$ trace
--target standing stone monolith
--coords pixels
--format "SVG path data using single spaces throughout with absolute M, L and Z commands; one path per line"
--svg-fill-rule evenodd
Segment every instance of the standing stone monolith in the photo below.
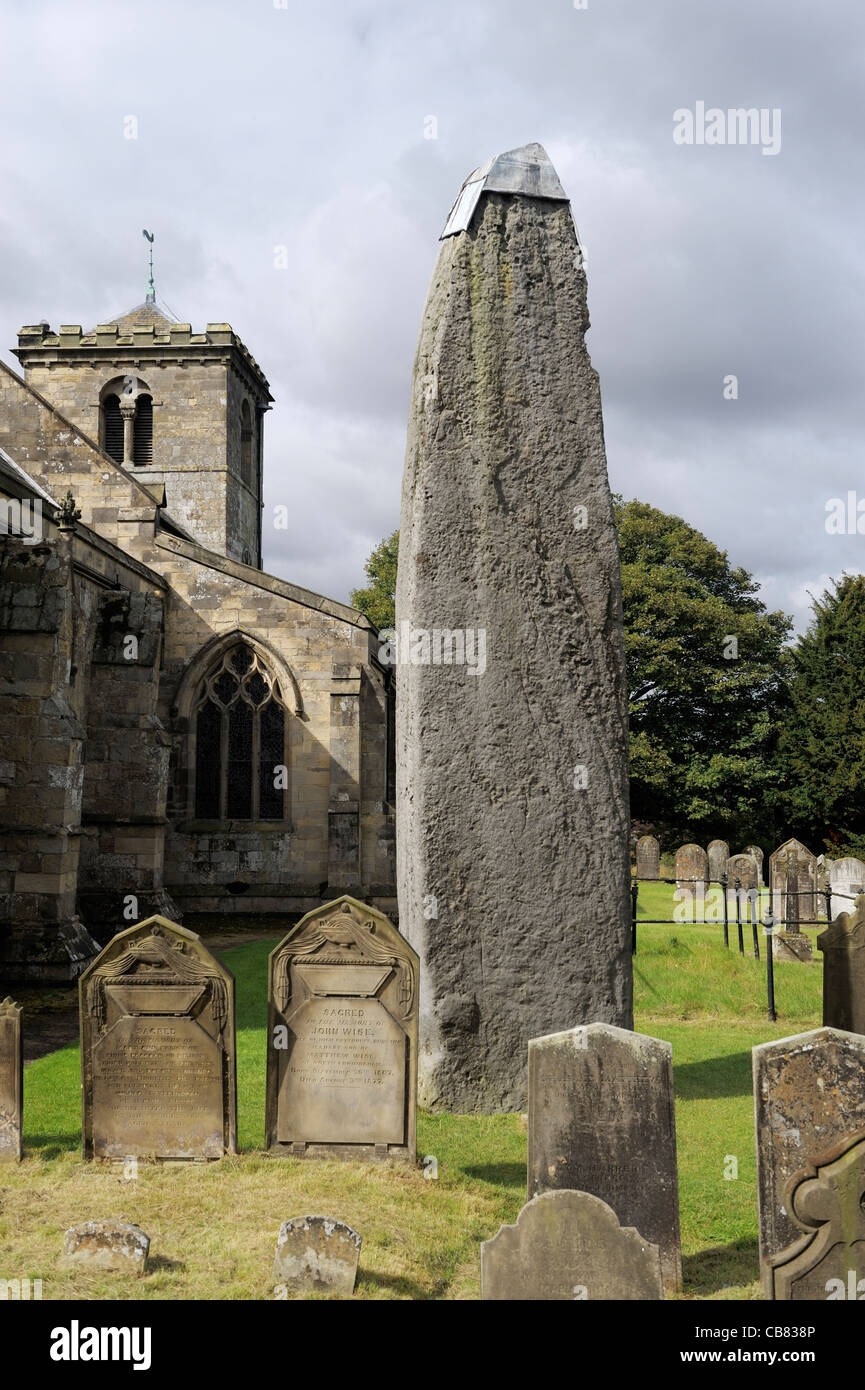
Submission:
M 21 1008 L 8 997 L 0 1003 L 0 1161 L 20 1161 L 22 1154 L 23 1049 L 21 1022 Z
M 610 1205 L 622 1225 L 636 1228 L 642 1237 L 660 1248 L 665 1288 L 672 1293 L 682 1286 L 674 1100 L 671 1045 L 664 1041 L 600 1023 L 529 1041 L 528 1198 L 549 1190 L 570 1189 L 589 1192 Z
M 659 876 L 660 858 L 660 847 L 659 842 L 654 836 L 646 835 L 639 838 L 636 843 L 636 879 L 644 879 L 657 880 Z
M 714 840 L 709 843 L 707 851 L 708 871 L 708 876 L 711 881 L 720 882 L 726 870 L 727 862 L 730 857 L 729 845 L 721 840 Z
M 605 459 L 599 385 L 586 348 L 586 277 L 569 203 L 544 149 L 531 144 L 492 160 L 468 178 L 448 219 L 425 307 L 415 363 L 402 499 L 395 633 L 381 655 L 397 664 L 397 877 L 401 929 L 421 958 L 420 1100 L 434 1109 L 497 1111 L 525 1108 L 527 1039 L 582 1019 L 632 1025 L 626 694 L 619 563 Z
M 761 889 L 764 885 L 763 869 L 764 855 L 762 848 L 756 845 L 746 845 L 743 852 L 748 855 L 750 855 L 755 859 L 757 866 L 758 880 L 756 886 Z
M 514 1225 L 503 1225 L 496 1236 L 481 1244 L 482 1299 L 512 1301 L 663 1300 L 664 1291 L 659 1250 L 634 1229 L 621 1226 L 611 1206 L 584 1191 L 563 1190 L 540 1193 L 522 1208 Z
M 865 896 L 858 896 L 852 910 L 836 917 L 830 926 L 817 937 L 817 947 L 823 954 L 824 965 L 823 980 L 823 1026 L 865 1035 Z
M 865 891 L 865 862 L 855 857 L 847 857 L 831 862 L 828 873 L 833 920 L 843 913 L 849 913 L 853 911 L 855 899 Z
M 761 1273 L 767 1297 L 773 1297 L 773 1259 L 803 1240 L 803 1226 L 789 1206 L 792 1180 L 806 1171 L 834 1161 L 865 1136 L 865 1037 L 829 1027 L 760 1045 L 752 1050 L 753 1064 Z
M 234 976 L 212 956 L 198 934 L 156 915 L 114 936 L 79 980 L 84 1158 L 122 1160 L 133 1157 L 158 1160 L 212 1160 L 237 1151 Z

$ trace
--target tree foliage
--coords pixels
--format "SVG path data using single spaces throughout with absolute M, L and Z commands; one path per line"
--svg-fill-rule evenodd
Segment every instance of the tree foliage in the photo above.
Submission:
M 380 630 L 393 627 L 395 620 L 395 602 L 399 533 L 398 528 L 372 551 L 364 567 L 369 584 L 365 587 L 352 590 L 350 597 L 351 605 L 366 615 Z

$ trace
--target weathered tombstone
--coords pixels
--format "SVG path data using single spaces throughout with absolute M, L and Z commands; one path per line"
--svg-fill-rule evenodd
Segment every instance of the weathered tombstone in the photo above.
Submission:
M 495 1237 L 481 1244 L 481 1280 L 483 1300 L 537 1301 L 546 1300 L 659 1300 L 664 1298 L 660 1251 L 631 1227 L 622 1227 L 611 1206 L 584 1191 L 560 1190 L 539 1194 L 522 1207 L 515 1225 L 503 1225 Z
M 83 974 L 79 981 L 83 1106 L 83 1145 L 85 1158 L 122 1160 L 131 1157 L 169 1160 L 214 1159 L 237 1151 L 234 979 L 194 933 L 157 915 L 115 935 Z
M 764 885 L 763 870 L 764 854 L 762 848 L 756 845 L 745 845 L 744 853 L 753 857 L 757 865 L 758 878 L 757 887 L 761 889 Z
M 738 879 L 743 890 L 748 891 L 759 889 L 759 877 L 757 863 L 748 852 L 730 856 L 727 862 L 726 870 L 728 878 L 728 889 L 735 889 L 736 880 Z
M 619 562 L 604 451 L 599 382 L 586 348 L 586 279 L 569 202 L 545 151 L 535 143 L 499 156 L 467 179 L 446 225 L 424 312 L 416 358 L 402 497 L 396 615 L 397 878 L 401 929 L 421 956 L 425 995 L 421 1026 L 422 1103 L 464 1111 L 525 1110 L 527 1039 L 585 1017 L 630 1027 L 633 1019 L 629 889 L 627 715 Z
M 90 1220 L 65 1231 L 62 1263 L 76 1265 L 87 1271 L 105 1271 L 140 1276 L 146 1271 L 150 1239 L 138 1226 L 122 1219 Z
M 720 882 L 727 867 L 727 862 L 730 857 L 729 845 L 721 840 L 714 840 L 709 843 L 707 852 L 708 872 L 708 877 L 710 881 Z
M 671 1045 L 661 1040 L 598 1023 L 529 1041 L 528 1198 L 549 1190 L 568 1189 L 589 1192 L 611 1206 L 622 1225 L 635 1227 L 648 1242 L 659 1245 L 666 1289 L 672 1293 L 682 1285 L 674 1101 Z
M 280 1295 L 318 1291 L 348 1297 L 354 1290 L 362 1240 L 358 1232 L 340 1220 L 324 1216 L 305 1216 L 291 1219 L 280 1226 L 272 1277 Z
M 816 920 L 816 856 L 795 838 L 791 838 L 772 853 L 769 862 L 769 885 L 771 893 L 771 906 L 776 922 L 787 922 L 794 921 L 799 924 Z M 788 858 L 791 851 L 795 853 L 797 892 L 796 903 L 790 902 L 790 869 Z
M 813 902 L 816 910 L 816 896 L 812 893 L 803 897 L 799 887 L 801 880 L 799 862 L 796 849 L 791 846 L 786 849 L 785 865 L 786 871 L 785 888 L 782 900 L 785 919 L 783 931 L 775 931 L 771 939 L 774 958 L 788 962 L 810 962 L 813 954 L 811 940 L 799 927 L 802 902 Z
M 855 899 L 865 891 L 865 863 L 854 857 L 846 857 L 831 863 L 829 870 L 829 885 L 831 892 L 831 903 L 833 920 L 842 913 L 850 913 L 853 909 Z
M 312 911 L 296 924 L 270 955 L 268 983 L 267 1146 L 273 1152 L 292 1157 L 416 1160 L 418 997 L 418 957 L 385 915 L 347 895 Z
M 865 1142 L 864 1138 L 857 1142 L 841 1145 L 834 1159 L 829 1156 L 793 1177 L 788 1184 L 785 1206 L 795 1222 L 806 1234 L 767 1262 L 767 1280 L 770 1298 L 789 1301 L 810 1301 L 834 1299 L 865 1299 Z
M 817 947 L 824 955 L 823 990 L 823 1026 L 865 1035 L 865 896 L 859 896 L 851 911 L 839 915 L 817 939 Z
M 0 1003 L 0 1161 L 20 1161 L 22 1154 L 22 1119 L 23 1061 L 21 1019 L 21 1008 L 8 997 Z
M 790 1181 L 809 1167 L 815 1169 L 835 1159 L 865 1135 L 865 1036 L 830 1028 L 824 1028 L 761 1045 L 753 1049 L 753 1061 L 761 1274 L 767 1296 L 773 1296 L 772 1259 L 802 1240 L 802 1229 L 788 1206 Z
M 656 880 L 659 876 L 660 854 L 660 847 L 659 842 L 654 836 L 644 835 L 636 841 L 636 878 Z
M 677 850 L 675 862 L 675 875 L 678 889 L 686 888 L 693 893 L 697 892 L 699 883 L 706 885 L 709 877 L 708 856 L 700 846 L 695 844 L 685 844 Z

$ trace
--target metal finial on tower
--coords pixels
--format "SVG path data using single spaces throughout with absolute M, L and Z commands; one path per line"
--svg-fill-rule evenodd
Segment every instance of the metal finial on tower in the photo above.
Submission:
M 154 234 L 142 228 L 142 234 L 150 244 L 149 255 L 149 276 L 148 289 L 145 302 L 149 304 L 155 304 L 155 290 L 153 276 L 153 250 Z

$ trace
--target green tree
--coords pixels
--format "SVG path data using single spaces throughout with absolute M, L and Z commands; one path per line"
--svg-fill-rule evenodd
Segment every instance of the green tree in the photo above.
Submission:
M 865 610 L 865 575 L 845 575 L 813 602 L 813 615 L 808 630 L 799 640 L 792 657 L 794 672 L 790 690 L 790 707 L 783 723 L 779 747 L 786 782 L 788 814 L 795 832 L 812 847 L 822 843 L 835 854 L 865 852 Z
M 758 585 L 744 568 L 731 566 L 726 555 L 695 528 L 640 501 L 614 498 L 614 512 L 619 540 L 629 695 L 631 806 L 633 818 L 701 841 L 716 835 L 738 840 L 765 835 L 781 801 L 775 749 L 780 711 L 785 707 L 788 657 L 784 647 L 792 621 L 780 612 L 770 613 L 756 596 Z
M 366 615 L 380 630 L 393 627 L 395 620 L 395 602 L 399 533 L 398 528 L 373 550 L 364 566 L 365 574 L 370 582 L 367 587 L 352 590 L 350 597 L 351 605 Z

